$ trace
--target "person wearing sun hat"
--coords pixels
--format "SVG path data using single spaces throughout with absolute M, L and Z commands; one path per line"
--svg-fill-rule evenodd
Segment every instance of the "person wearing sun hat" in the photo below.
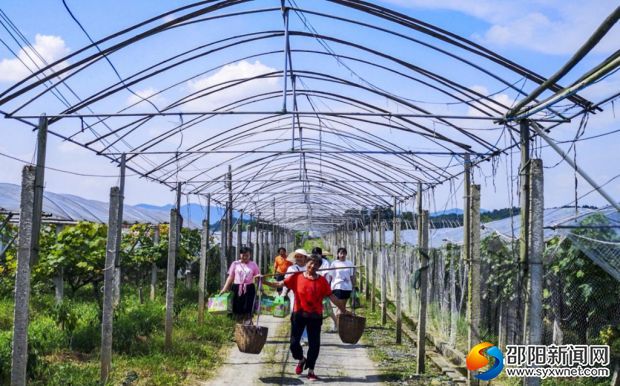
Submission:
M 295 272 L 303 272 L 307 269 L 305 267 L 308 254 L 304 249 L 297 249 L 289 254 L 287 258 L 289 261 L 293 263 L 287 270 L 287 276 L 291 276 Z M 301 338 L 301 342 L 303 345 L 307 344 L 308 339 L 306 330 L 304 330 Z M 284 296 L 286 297 L 291 290 L 284 285 Z

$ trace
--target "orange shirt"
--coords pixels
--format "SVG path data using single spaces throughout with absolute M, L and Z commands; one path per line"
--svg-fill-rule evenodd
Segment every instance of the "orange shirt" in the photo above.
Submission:
M 275 258 L 275 262 L 274 267 L 275 273 L 279 273 L 283 274 L 286 273 L 288 268 L 294 264 L 285 258 L 284 258 L 279 255 L 278 254 Z

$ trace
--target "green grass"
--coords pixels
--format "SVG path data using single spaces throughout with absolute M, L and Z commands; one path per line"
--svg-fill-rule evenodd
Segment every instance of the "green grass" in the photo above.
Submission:
M 309 239 L 305 240 L 303 245 L 302 248 L 306 250 L 309 254 L 313 248 L 316 247 L 321 247 L 324 251 L 325 253 L 325 248 L 323 244 L 323 240 L 319 238 L 315 238 L 317 239 Z
M 6 331 L 11 330 L 13 318 L 14 300 L 10 298 L 0 298 L 0 331 Z
M 223 360 L 232 337 L 233 323 L 229 317 L 206 314 L 204 324 L 197 323 L 197 303 L 189 301 L 189 293 L 179 297 L 179 307 L 174 307 L 176 315 L 173 336 L 173 347 L 169 352 L 164 349 L 163 319 L 165 304 L 161 301 L 140 304 L 137 298 L 126 291 L 120 306 L 115 312 L 112 369 L 109 385 L 174 385 L 192 384 L 208 378 Z M 29 373 L 31 385 L 98 385 L 100 371 L 99 350 L 101 330 L 96 303 L 81 299 L 70 303 L 71 312 L 79 317 L 73 331 L 64 330 L 59 327 L 48 297 L 35 295 L 32 304 L 33 311 L 29 331 Z M 7 380 L 8 373 L 2 363 L 10 363 L 10 351 L 12 316 L 12 299 L 0 299 L 0 384 Z
M 389 385 L 419 385 L 444 384 L 448 382 L 450 378 L 444 377 L 434 365 L 427 359 L 426 374 L 422 375 L 416 375 L 416 348 L 413 341 L 405 334 L 403 334 L 403 342 L 399 346 L 395 342 L 395 325 L 389 318 L 385 326 L 381 325 L 381 316 L 379 308 L 374 314 L 367 308 L 365 313 L 366 321 L 366 330 L 362 341 L 369 346 L 369 353 L 371 358 L 377 363 L 382 375 L 382 381 Z

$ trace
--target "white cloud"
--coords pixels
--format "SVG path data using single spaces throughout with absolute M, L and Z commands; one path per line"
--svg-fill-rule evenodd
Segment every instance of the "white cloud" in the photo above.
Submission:
M 614 0 L 600 0 L 595 3 L 576 0 L 524 0 L 520 1 L 474 0 L 384 0 L 382 1 L 407 7 L 456 11 L 475 17 L 490 23 L 490 27 L 482 33 L 472 36 L 483 43 L 499 47 L 524 48 L 548 54 L 571 54 L 587 39 L 618 4 Z M 620 29 L 616 25 L 595 49 L 595 51 L 609 53 L 617 49 L 617 43 L 620 39 Z
M 0 60 L 0 81 L 9 82 L 17 81 L 31 74 L 32 70 L 38 69 L 46 65 L 44 62 L 49 64 L 67 55 L 70 51 L 61 37 L 57 36 L 37 34 L 35 37 L 34 50 L 29 47 L 22 48 L 18 53 L 18 58 L 6 59 Z M 59 69 L 67 66 L 68 62 L 64 61 L 54 68 Z M 43 61 L 39 56 L 43 57 Z
M 74 143 L 67 141 L 63 141 L 58 143 L 57 147 L 59 152 L 65 154 L 69 154 L 75 156 L 79 155 L 82 156 L 88 153 L 89 153 L 89 151 L 78 145 Z
M 504 106 L 508 106 L 509 107 L 513 105 L 514 101 L 511 97 L 504 93 L 500 93 L 488 97 Z M 468 107 L 467 115 L 474 117 L 480 117 L 487 116 L 479 110 L 471 106 Z M 482 95 L 488 96 L 489 92 L 485 86 L 479 85 L 475 85 L 469 88 Z M 489 102 L 485 100 L 484 104 L 477 102 L 471 103 L 481 109 L 490 113 L 494 116 L 499 115 L 495 112 L 491 111 L 488 107 L 484 106 L 489 104 Z M 495 110 L 499 110 L 503 115 L 507 110 L 496 104 L 492 104 L 492 106 Z
M 196 100 L 191 101 L 183 105 L 183 109 L 187 111 L 208 111 L 242 98 L 269 91 L 273 91 L 279 82 L 278 78 L 261 78 L 242 83 Z M 276 71 L 277 70 L 263 64 L 259 60 L 252 63 L 244 60 L 239 62 L 225 66 L 212 75 L 202 77 L 192 81 L 187 82 L 188 91 L 191 93 L 199 92 L 207 88 L 214 86 L 218 89 L 217 85 L 224 82 L 251 78 Z

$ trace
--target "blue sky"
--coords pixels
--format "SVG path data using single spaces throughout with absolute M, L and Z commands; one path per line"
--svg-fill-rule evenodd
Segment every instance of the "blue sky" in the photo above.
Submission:
M 388 0 L 378 3 L 463 36 L 496 51 L 502 55 L 545 76 L 553 74 L 587 38 L 617 4 L 612 1 L 475 1 Z M 69 16 L 60 1 L 31 0 L 25 7 L 23 1 L 5 0 L 0 7 L 47 60 L 55 60 L 86 45 L 89 41 Z M 110 58 L 120 73 L 127 77 L 133 71 L 181 49 L 229 35 L 231 31 L 250 32 L 261 28 L 279 28 L 282 20 L 274 13 L 218 21 L 206 26 L 179 29 L 140 43 Z M 97 39 L 144 19 L 164 12 L 171 4 L 166 1 L 131 1 L 82 2 L 67 0 L 69 6 L 91 35 Z M 479 79 L 474 71 L 460 68 L 454 63 L 419 47 L 377 35 L 367 38 L 355 36 L 375 49 L 385 51 L 441 73 L 452 75 L 462 83 L 483 93 L 491 94 L 501 90 L 500 85 L 488 79 Z M 474 174 L 474 180 L 482 185 L 482 207 L 492 209 L 516 204 L 516 184 L 509 184 L 515 173 L 518 154 L 482 165 Z M 600 184 L 619 174 L 620 155 L 617 150 L 620 133 L 580 142 L 577 147 L 577 161 Z M 47 161 L 50 167 L 87 174 L 116 175 L 119 171 L 106 160 L 66 142 L 50 138 Z M 117 178 L 89 178 L 48 170 L 45 189 L 60 193 L 71 193 L 94 199 L 107 200 L 109 187 L 117 182 Z M 467 107 L 432 104 L 442 100 L 441 96 L 384 74 L 374 73 L 365 65 L 350 65 L 372 81 L 387 85 L 392 92 L 425 102 L 426 109 L 440 113 L 469 114 Z M 245 61 L 211 72 L 193 82 L 185 82 L 179 87 L 192 88 L 241 74 L 256 74 L 282 68 L 283 58 L 278 54 Z M 0 153 L 27 160 L 33 159 L 34 134 L 22 125 L 3 119 L 0 123 Z M 574 178 L 571 169 L 565 163 L 546 171 L 545 198 L 547 207 L 570 203 L 574 196 Z M 174 200 L 173 192 L 162 186 L 129 176 L 126 197 L 128 203 L 166 204 Z M 620 28 L 616 25 L 594 51 L 561 82 L 566 85 L 619 48 Z M 83 97 L 116 78 L 107 63 L 99 63 L 91 71 L 66 81 Z M 4 46 L 0 45 L 0 91 L 29 73 Z M 460 181 L 436 188 L 431 210 L 461 206 Z M 611 104 L 605 112 L 591 117 L 584 137 L 608 132 L 619 125 Z M 614 74 L 581 94 L 596 100 L 620 90 L 620 76 Z M 148 97 L 173 81 L 183 79 L 180 71 L 135 86 L 135 92 Z M 356 77 L 336 64 L 299 54 L 295 58 L 295 67 L 311 70 L 314 65 L 332 66 L 334 73 L 352 80 Z M 0 156 L 0 181 L 19 183 L 22 163 Z M 355 32 L 355 28 L 315 17 L 311 23 L 320 33 L 342 35 Z M 124 93 L 98 104 L 97 111 L 110 111 L 138 100 L 130 94 Z M 133 141 L 155 134 L 178 119 L 168 118 L 129 138 Z M 574 137 L 579 121 L 554 130 L 552 137 L 560 141 Z M 243 91 L 249 93 L 281 88 L 280 80 L 259 81 Z M 44 98 L 28 112 L 59 111 L 60 105 L 52 98 Z M 281 45 L 280 38 L 248 45 L 248 54 Z M 547 165 L 553 165 L 561 159 L 545 146 L 538 150 Z M 337 10 L 337 6 L 322 3 L 298 0 L 299 4 L 323 11 Z M 212 60 L 199 60 L 181 68 L 193 72 L 213 65 Z M 387 109 L 398 108 L 385 99 L 365 94 L 373 103 Z M 606 188 L 615 198 L 620 198 L 620 178 L 609 183 Z M 263 0 L 240 8 L 276 7 L 280 2 Z M 580 203 L 601 205 L 605 202 L 597 194 L 589 194 Z M 224 94 L 217 100 L 208 101 L 194 107 L 213 106 L 236 96 Z M 168 103 L 179 89 L 153 98 L 155 103 Z M 0 37 L 17 53 L 20 49 L 5 31 L 0 31 Z M 238 52 L 226 52 L 216 58 L 220 64 L 240 56 Z M 493 96 L 509 104 L 514 102 L 515 96 L 507 92 Z M 586 194 L 592 189 L 579 178 L 578 195 Z M 291 17 L 292 29 L 303 30 L 301 20 Z M 198 133 L 188 132 L 183 141 L 197 140 Z M 77 120 L 60 127 L 68 131 L 79 125 Z M 166 145 L 173 150 L 181 139 L 174 137 Z M 467 122 L 466 126 L 479 131 L 485 125 Z M 361 20 L 367 16 L 351 11 L 349 16 Z M 398 136 L 400 133 L 382 132 L 378 136 Z M 340 53 L 353 52 L 347 47 L 338 47 Z M 293 49 L 302 42 L 292 38 Z M 507 75 L 510 80 L 517 82 L 519 77 Z M 416 144 L 406 143 L 407 148 L 414 149 Z M 214 121 L 223 125 L 232 121 Z M 331 106 L 336 109 L 345 110 L 343 106 Z M 174 2 L 175 7 L 186 3 Z

